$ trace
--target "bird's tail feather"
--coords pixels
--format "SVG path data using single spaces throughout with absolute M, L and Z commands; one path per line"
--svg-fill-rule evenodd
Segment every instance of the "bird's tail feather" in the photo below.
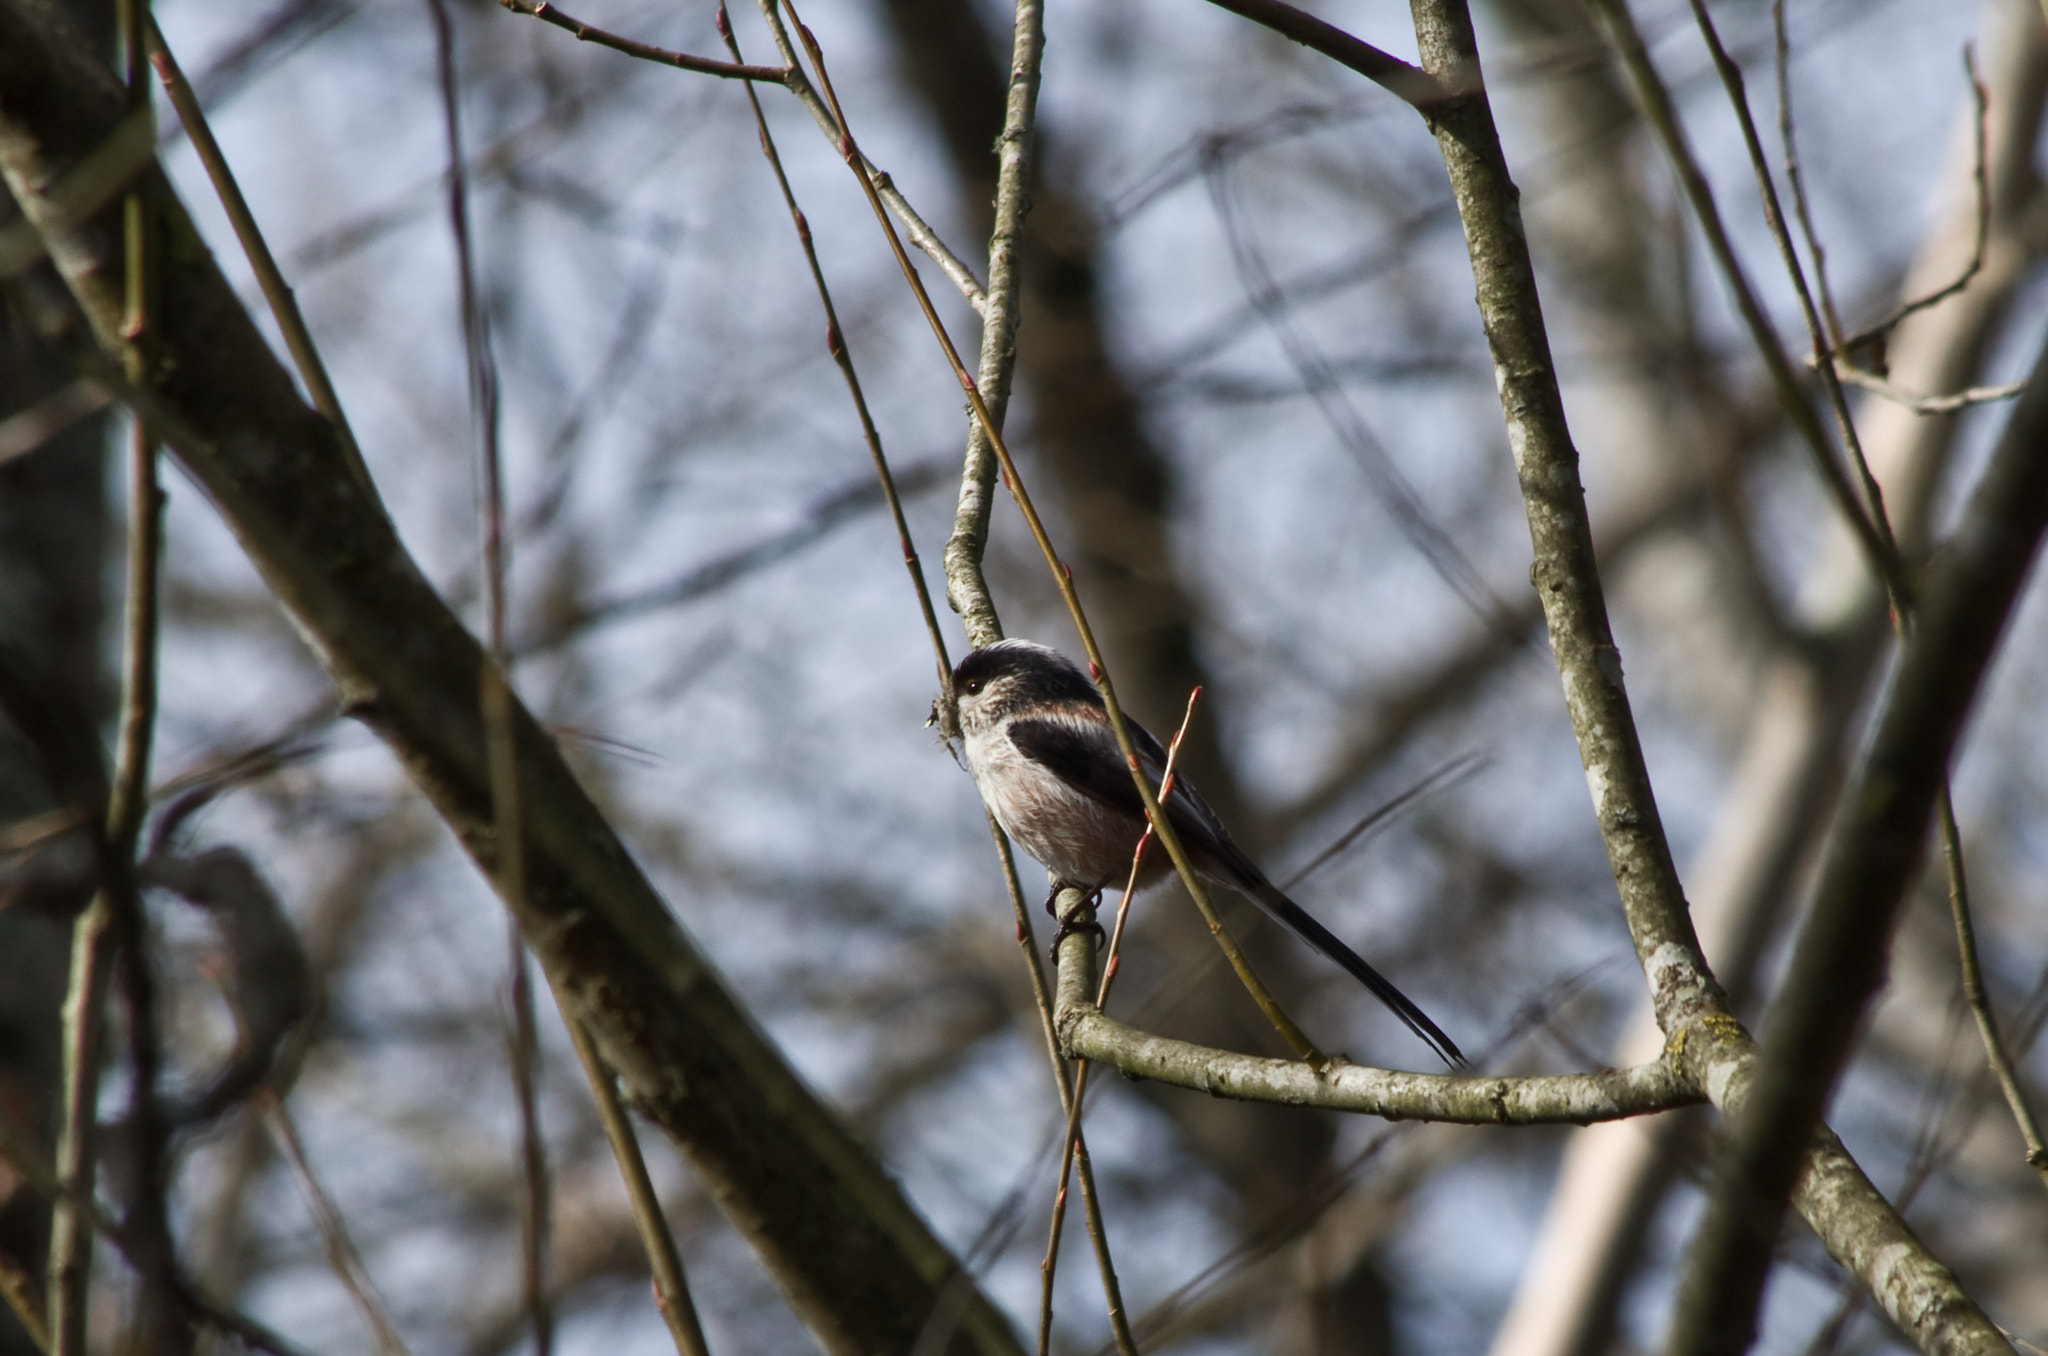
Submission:
M 1452 1070 L 1463 1071 L 1471 1068 L 1455 1043 L 1440 1027 L 1394 985 L 1342 941 L 1271 883 L 1261 880 L 1247 893 L 1278 921 L 1294 932 L 1297 936 L 1350 973 L 1439 1055 Z

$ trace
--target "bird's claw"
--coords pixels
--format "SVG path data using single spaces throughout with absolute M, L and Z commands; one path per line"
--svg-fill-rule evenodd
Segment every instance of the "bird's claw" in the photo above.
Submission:
M 1106 942 L 1106 932 L 1102 925 L 1094 919 L 1093 911 L 1099 904 L 1101 893 L 1099 889 L 1088 892 L 1074 908 L 1063 914 L 1056 912 L 1055 904 L 1061 890 L 1073 887 L 1058 886 L 1046 901 L 1047 912 L 1059 920 L 1051 945 L 1052 956 L 1056 961 L 1060 944 L 1069 936 L 1084 932 L 1093 933 L 1098 949 Z M 1086 921 L 1082 921 L 1083 914 L 1087 915 Z

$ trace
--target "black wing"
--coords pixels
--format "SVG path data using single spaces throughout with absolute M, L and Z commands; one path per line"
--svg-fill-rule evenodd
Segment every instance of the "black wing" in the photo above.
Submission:
M 1019 718 L 1006 726 L 1011 743 L 1025 756 L 1047 768 L 1065 782 L 1107 806 L 1142 820 L 1144 813 L 1142 802 L 1107 728 L 1090 726 L 1077 718 Z
M 1143 804 L 1110 728 L 1077 718 L 1014 719 L 1008 726 L 1011 742 L 1022 753 L 1100 803 L 1140 820 L 1144 818 Z M 1215 853 L 1256 873 L 1256 869 L 1230 841 L 1219 821 L 1184 776 L 1176 775 L 1174 789 L 1165 806 L 1170 823 L 1189 849 Z M 1132 720 L 1127 724 L 1139 753 L 1141 767 L 1156 790 L 1164 769 L 1167 753 L 1149 732 Z
M 1237 847 L 1190 782 L 1179 776 L 1165 806 L 1169 820 L 1189 851 L 1212 858 L 1248 897 L 1308 944 L 1355 977 L 1456 1071 L 1469 1067 L 1455 1042 L 1397 987 L 1269 881 L 1250 858 Z M 1072 718 L 1014 719 L 1007 729 L 1018 750 L 1088 796 L 1135 819 L 1143 819 L 1143 804 L 1108 728 Z M 1144 771 L 1156 786 L 1164 768 L 1167 753 L 1143 727 L 1129 723 Z

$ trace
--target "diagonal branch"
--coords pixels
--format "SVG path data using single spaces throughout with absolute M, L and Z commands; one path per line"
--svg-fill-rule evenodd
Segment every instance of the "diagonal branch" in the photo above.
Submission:
M 1724 1113 L 1734 1114 L 1745 1100 L 1756 1056 L 1756 1044 L 1736 1021 L 1700 950 L 1661 825 L 1609 625 L 1579 475 L 1549 348 L 1519 204 L 1483 87 L 1469 10 L 1464 0 L 1411 0 L 1424 68 L 1467 94 L 1432 109 L 1430 117 L 1466 234 L 1478 298 L 1527 511 L 1535 557 L 1531 577 L 1542 600 L 1567 704 L 1632 940 L 1647 979 L 1655 1016 L 1683 1067 Z M 2010 1350 L 2000 1334 L 1941 1263 L 1930 1255 L 1829 1133 L 1790 1140 L 1794 1164 L 1805 1161 L 1797 1203 L 1828 1247 L 1924 1350 Z
M 792 1071 L 696 949 L 531 714 L 513 701 L 511 715 L 526 853 L 525 905 L 519 921 L 572 1019 L 587 1023 L 631 1102 L 678 1142 L 830 1353 L 906 1351 L 959 1265 L 868 1150 Z M 150 171 L 167 215 L 161 340 L 169 371 L 148 404 L 172 448 L 212 499 L 339 685 L 347 709 L 378 731 L 487 875 L 499 866 L 485 736 L 476 701 L 486 656 L 405 553 L 392 525 L 351 476 L 329 423 L 302 403 L 158 171 Z M 32 222 L 48 220 L 36 187 L 57 182 L 121 120 L 121 96 L 93 54 L 42 27 L 14 0 L 0 3 L 0 169 Z M 118 342 L 120 311 L 101 232 L 62 229 L 63 274 L 104 352 Z M 1002 1315 L 971 1285 L 949 1352 L 1008 1356 L 1019 1348 Z M 76 350 L 78 323 L 55 317 L 44 335 Z
M 1745 1348 L 1779 1219 L 1868 1002 L 1885 979 L 1893 920 L 1916 876 L 1953 749 L 2048 524 L 2048 461 L 2039 451 L 2048 437 L 2048 345 L 2044 348 L 1958 527 L 1939 557 L 1862 767 L 1844 799 L 1845 810 L 1828 844 L 1812 910 L 1769 1015 L 1770 1036 L 1698 1236 L 1674 1324 L 1675 1350 L 1703 1353 Z M 1726 1322 L 1732 1312 L 1747 1315 L 1745 1323 Z
M 793 51 L 783 44 L 785 67 L 765 67 L 709 60 L 648 45 L 569 18 L 556 7 L 538 0 L 499 0 L 506 10 L 538 18 L 570 32 L 578 38 L 633 57 L 684 70 L 727 78 L 782 84 L 806 109 L 828 139 L 838 139 L 831 114 L 796 62 Z M 936 263 L 970 305 L 978 311 L 986 305 L 983 290 L 970 269 L 945 244 L 895 187 L 887 173 L 863 159 L 864 168 L 874 179 L 878 193 L 908 233 L 910 240 Z
M 1375 82 L 1424 114 L 1454 94 L 1470 92 L 1447 85 L 1444 81 L 1282 0 L 1210 0 L 1214 4 L 1322 54 Z

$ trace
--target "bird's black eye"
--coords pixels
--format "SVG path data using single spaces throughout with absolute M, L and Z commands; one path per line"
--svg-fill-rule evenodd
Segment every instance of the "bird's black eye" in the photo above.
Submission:
M 982 690 L 985 683 L 980 679 L 972 679 L 963 684 L 963 689 L 968 696 L 978 695 Z

